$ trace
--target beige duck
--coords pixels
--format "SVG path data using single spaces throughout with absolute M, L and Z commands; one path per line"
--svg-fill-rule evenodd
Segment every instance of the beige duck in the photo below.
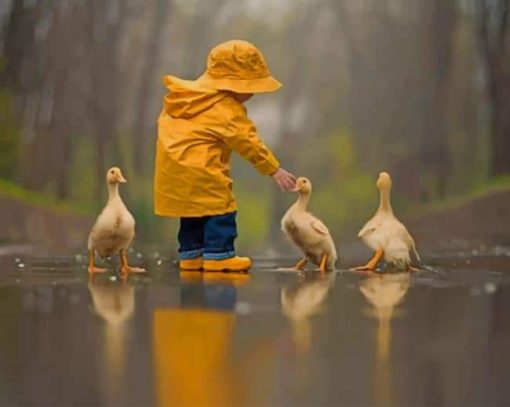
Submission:
M 123 377 L 125 371 L 127 356 L 128 322 L 133 316 L 135 309 L 135 292 L 134 287 L 125 282 L 117 283 L 113 283 L 109 281 L 95 281 L 95 275 L 92 275 L 88 286 L 92 299 L 93 307 L 97 315 L 101 317 L 105 322 L 103 327 L 104 331 L 104 352 L 105 368 L 101 371 L 100 382 L 102 384 L 103 392 L 107 400 L 106 405 L 116 405 L 112 400 L 117 400 L 122 393 L 124 384 Z
M 391 320 L 402 313 L 395 307 L 402 302 L 410 286 L 410 275 L 407 273 L 393 273 L 391 274 L 377 275 L 367 278 L 360 283 L 359 290 L 373 307 L 368 314 L 378 319 L 378 324 L 376 338 L 376 366 L 374 372 L 374 385 L 375 383 L 374 395 L 377 406 L 392 406 L 396 404 L 393 398 L 391 382 L 391 369 L 392 365 L 390 362 L 391 338 L 392 331 Z
M 127 182 L 120 169 L 116 167 L 112 167 L 108 171 L 106 175 L 109 196 L 107 204 L 97 219 L 89 235 L 88 243 L 89 261 L 89 265 L 88 269 L 89 273 L 103 272 L 106 270 L 95 267 L 94 258 L 96 253 L 102 258 L 109 257 L 116 253 L 119 253 L 121 262 L 121 271 L 125 275 L 131 272 L 144 272 L 144 269 L 129 267 L 126 252 L 135 235 L 135 220 L 124 204 L 118 192 L 118 184 Z
M 291 206 L 282 219 L 282 229 L 288 238 L 303 252 L 304 257 L 293 267 L 301 271 L 309 260 L 318 266 L 320 271 L 333 270 L 337 259 L 337 252 L 332 238 L 327 227 L 316 217 L 306 210 L 310 200 L 312 189 L 312 184 L 307 178 L 301 177 L 297 179 L 295 191 L 299 193 L 297 201 Z
M 419 262 L 420 257 L 415 247 L 415 242 L 405 227 L 395 216 L 392 209 L 390 201 L 390 194 L 392 181 L 390 175 L 386 172 L 381 172 L 376 183 L 380 194 L 380 205 L 375 215 L 364 226 L 357 235 L 376 253 L 367 264 L 353 269 L 357 271 L 374 270 L 379 262 L 383 259 L 387 263 L 397 268 L 404 268 L 408 271 L 416 271 L 417 269 L 411 266 L 411 261 L 410 252 L 413 251 Z
M 311 280 L 304 280 L 296 288 L 283 288 L 280 295 L 282 314 L 288 318 L 292 325 L 292 332 L 293 340 L 297 350 L 301 354 L 307 354 L 310 348 L 312 330 L 311 319 L 315 316 L 321 314 L 325 308 L 324 304 L 334 280 L 335 273 L 329 273 L 320 278 L 315 278 Z

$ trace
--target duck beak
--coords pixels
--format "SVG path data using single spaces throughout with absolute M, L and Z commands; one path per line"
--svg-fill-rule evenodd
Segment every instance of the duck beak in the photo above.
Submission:
M 126 183 L 127 181 L 122 174 L 119 174 L 117 177 L 117 181 L 120 183 Z

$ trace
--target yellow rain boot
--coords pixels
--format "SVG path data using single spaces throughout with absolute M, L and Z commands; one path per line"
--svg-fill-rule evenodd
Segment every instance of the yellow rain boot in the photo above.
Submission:
M 180 260 L 179 265 L 180 269 L 183 270 L 200 270 L 203 268 L 203 264 L 204 262 L 202 257 L 197 257 L 199 258 L 189 259 L 184 259 Z
M 252 263 L 251 259 L 247 257 L 240 257 L 236 256 L 231 258 L 218 260 L 204 260 L 203 265 L 204 271 L 243 271 L 247 270 L 251 267 Z

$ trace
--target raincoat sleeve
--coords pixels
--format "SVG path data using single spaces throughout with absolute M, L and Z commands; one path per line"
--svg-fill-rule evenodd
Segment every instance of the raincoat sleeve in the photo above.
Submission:
M 251 120 L 247 116 L 246 111 L 243 106 L 243 109 L 236 112 L 231 118 L 227 127 L 227 131 L 222 134 L 223 141 L 226 145 L 252 163 L 257 169 L 261 173 L 265 175 L 271 175 L 279 169 L 279 163 L 269 148 L 260 140 L 255 126 Z

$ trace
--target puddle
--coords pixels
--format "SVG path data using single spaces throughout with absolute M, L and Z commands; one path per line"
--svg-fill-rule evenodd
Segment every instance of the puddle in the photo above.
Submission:
M 2 325 L 0 332 L 0 405 L 8 405 L 242 405 L 494 405 L 510 404 L 510 350 L 510 263 L 506 249 L 493 249 L 480 253 L 450 253 L 432 257 L 430 264 L 418 273 L 367 276 L 342 270 L 325 275 L 314 272 L 299 273 L 276 270 L 293 263 L 287 259 L 258 260 L 250 274 L 179 272 L 174 261 L 153 253 L 138 256 L 138 262 L 150 271 L 148 276 L 135 275 L 125 283 L 115 275 L 115 262 L 109 265 L 111 271 L 90 281 L 86 272 L 86 259 L 80 255 L 63 258 L 0 258 L 0 309 Z

